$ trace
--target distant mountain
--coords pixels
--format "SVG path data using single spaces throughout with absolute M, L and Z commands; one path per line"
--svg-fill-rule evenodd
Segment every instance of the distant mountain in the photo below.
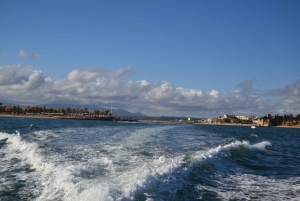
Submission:
M 123 109 L 113 109 L 113 114 L 118 117 L 123 117 L 121 116 L 126 117 L 147 117 L 147 115 L 145 115 L 139 112 L 135 113 L 132 113 Z

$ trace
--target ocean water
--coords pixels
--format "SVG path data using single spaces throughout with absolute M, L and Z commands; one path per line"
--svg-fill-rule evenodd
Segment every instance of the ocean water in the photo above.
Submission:
M 0 199 L 9 201 L 16 200 L 68 200 L 72 201 L 81 200 L 114 200 L 118 201 L 139 200 L 281 200 L 300 200 L 300 130 L 288 128 L 254 128 L 239 126 L 220 126 L 181 124 L 142 123 L 129 123 L 93 121 L 22 118 L 10 118 L 0 117 Z

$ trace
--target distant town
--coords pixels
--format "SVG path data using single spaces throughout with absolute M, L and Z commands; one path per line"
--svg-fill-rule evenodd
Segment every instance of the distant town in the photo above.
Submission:
M 258 126 L 262 126 L 266 127 L 271 126 L 283 126 L 281 125 L 288 126 L 293 126 L 300 125 L 300 114 L 299 114 L 295 116 L 293 114 L 289 114 L 281 115 L 277 114 L 275 115 L 267 114 L 263 116 L 238 116 L 231 114 L 223 114 L 225 115 L 218 118 L 207 119 L 206 121 L 212 123 L 218 123 L 239 124 L 250 124 Z
M 99 109 L 92 110 L 88 110 L 88 108 L 74 108 L 68 107 L 66 108 L 62 107 L 58 109 L 42 107 L 38 106 L 27 106 L 23 108 L 18 105 L 14 105 L 4 106 L 0 103 L 0 115 L 16 116 L 37 117 L 48 117 L 68 119 L 107 120 L 122 121 L 122 120 L 129 121 L 147 121 L 189 123 L 209 124 L 232 125 L 253 125 L 265 127 L 272 126 L 289 126 L 300 127 L 300 114 L 294 116 L 293 114 L 275 115 L 267 114 L 263 116 L 240 116 L 232 114 L 225 114 L 221 116 L 214 118 L 200 118 L 178 117 L 151 117 L 147 116 L 139 117 L 134 117 L 127 116 L 121 117 L 117 117 L 110 111 L 106 109 L 99 110 Z

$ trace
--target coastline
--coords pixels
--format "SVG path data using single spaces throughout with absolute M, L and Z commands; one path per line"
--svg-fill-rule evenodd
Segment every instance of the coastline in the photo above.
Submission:
M 299 124 L 297 125 L 291 126 L 287 126 L 283 125 L 277 126 L 275 127 L 282 128 L 298 128 L 299 130 L 300 126 Z
M 215 126 L 213 125 L 218 126 L 246 126 L 247 128 L 247 126 L 251 127 L 253 125 L 251 124 L 236 124 L 222 123 L 198 123 L 196 124 L 203 125 L 211 125 Z
M 18 114 L 17 115 L 11 114 L 0 114 L 0 117 L 4 117 L 17 118 L 56 118 L 55 116 L 49 115 L 34 115 Z
M 59 116 L 45 115 L 37 115 L 19 114 L 0 114 L 0 117 L 18 118 L 40 118 L 57 119 L 75 119 L 73 118 L 67 118 L 63 116 Z M 238 126 L 251 127 L 252 124 L 238 124 L 220 123 L 194 123 L 186 122 L 183 124 L 191 124 L 204 125 L 221 126 Z M 276 126 L 272 126 L 270 127 L 279 128 L 300 128 L 300 124 L 292 126 L 284 125 Z
M 215 126 L 213 125 L 220 126 L 246 126 L 251 127 L 252 124 L 230 124 L 226 123 L 228 124 L 224 123 L 226 124 L 222 123 L 197 123 L 200 125 L 211 125 Z M 274 126 L 269 126 L 269 127 L 276 128 L 298 128 L 298 129 L 300 128 L 300 124 L 291 126 L 286 125 Z M 268 128 L 268 127 L 260 126 L 256 126 L 256 128 Z
M 108 119 L 110 120 L 110 118 L 101 118 L 102 117 L 97 118 L 93 117 L 94 118 L 87 118 L 83 116 L 75 116 L 77 117 L 70 116 L 66 116 L 60 115 L 62 116 L 45 115 L 36 115 L 20 114 L 0 114 L 0 117 L 18 118 L 40 118 L 57 119 L 64 119 L 87 120 L 102 120 L 106 121 Z M 112 122 L 112 119 L 111 120 Z

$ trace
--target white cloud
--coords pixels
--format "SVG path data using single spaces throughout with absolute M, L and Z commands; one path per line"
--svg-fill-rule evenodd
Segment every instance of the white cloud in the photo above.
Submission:
M 215 90 L 212 90 L 209 94 L 212 96 L 217 98 L 219 96 L 219 92 Z
M 294 113 L 291 111 L 295 111 L 296 113 L 300 113 L 300 79 L 299 79 L 291 86 L 289 85 L 283 88 L 277 89 L 272 91 L 270 94 L 273 95 L 282 97 L 282 100 L 285 106 L 287 112 Z
M 176 89 L 170 84 L 166 82 L 161 82 L 159 83 L 154 83 L 150 85 L 149 84 L 145 91 L 144 89 L 144 94 L 143 99 L 144 97 L 145 101 L 167 101 L 173 99 L 175 93 L 174 93 Z
M 30 56 L 32 58 L 39 58 L 40 56 L 41 55 L 37 53 L 33 55 L 31 55 L 27 52 L 23 50 L 20 50 L 18 55 L 20 56 L 18 57 L 26 57 Z
M 136 82 L 138 83 L 142 86 L 147 86 L 149 83 L 145 80 L 140 80 Z
M 300 87 L 300 79 L 294 85 L 275 91 L 271 95 L 276 94 L 282 96 L 283 102 L 276 100 L 268 99 L 259 95 L 251 93 L 252 88 L 251 81 L 246 83 L 242 92 L 238 91 L 230 92 L 220 92 L 216 90 L 204 91 L 197 89 L 187 89 L 180 87 L 176 88 L 170 83 L 164 81 L 160 82 L 149 83 L 145 80 L 123 82 L 124 76 L 130 75 L 133 71 L 131 67 L 110 72 L 104 71 L 97 68 L 93 68 L 77 69 L 70 72 L 65 79 L 56 81 L 52 78 L 44 75 L 40 70 L 33 70 L 32 66 L 11 65 L 0 67 L 0 100 L 29 104 L 38 101 L 45 104 L 62 102 L 64 105 L 77 103 L 94 104 L 112 104 L 116 107 L 142 112 L 149 115 L 173 115 L 202 116 L 218 116 L 224 113 L 246 114 L 250 115 L 270 113 L 280 111 L 285 108 L 292 109 L 299 109 L 300 97 L 299 93 Z
M 23 51 L 25 50 L 20 50 L 19 55 L 19 57 L 26 57 L 28 54 L 28 52 Z
M 2 67 L 0 69 L 0 75 L 1 79 L 0 86 L 6 87 L 6 89 L 10 90 L 12 89 L 18 91 L 22 91 L 26 93 L 30 93 L 30 90 L 35 90 L 43 86 L 46 81 L 47 78 L 43 75 L 41 71 L 33 70 L 32 71 L 32 66 L 28 66 L 24 68 L 23 68 L 19 65 L 12 65 L 14 66 L 10 66 Z
M 86 69 L 78 70 L 74 70 L 72 71 L 68 74 L 66 79 L 69 81 L 74 82 L 90 82 L 96 79 L 100 75 L 100 71 L 98 69 L 92 68 L 88 68 Z

